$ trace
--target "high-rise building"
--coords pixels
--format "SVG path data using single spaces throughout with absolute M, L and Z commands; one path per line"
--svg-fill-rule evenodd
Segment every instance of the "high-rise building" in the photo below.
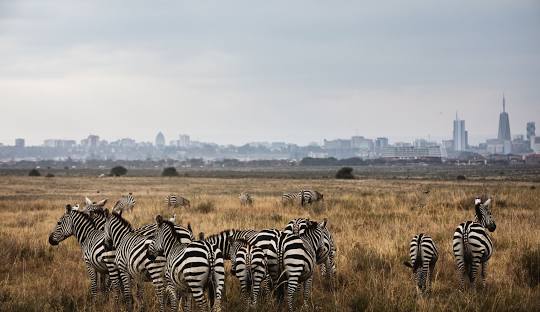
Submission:
M 190 146 L 191 142 L 190 140 L 190 136 L 185 134 L 181 134 L 179 135 L 178 146 L 181 147 L 186 147 Z
M 15 141 L 15 146 L 18 147 L 25 147 L 25 139 L 23 138 L 16 138 Z
M 510 129 L 509 118 L 508 114 L 505 110 L 505 98 L 503 94 L 503 112 L 500 113 L 499 123 L 498 134 L 498 139 L 501 140 L 506 141 L 510 141 L 511 139 L 511 134 Z
M 467 139 L 468 134 L 466 130 L 465 129 L 465 120 L 459 120 L 458 116 L 456 111 L 456 119 L 454 120 L 453 127 L 453 141 L 454 145 L 453 147 L 454 151 L 464 151 L 467 149 L 468 137 Z
M 155 145 L 158 147 L 163 147 L 165 144 L 165 138 L 162 132 L 159 132 L 156 137 L 155 140 Z
M 379 137 L 375 139 L 374 145 L 375 153 L 379 155 L 380 155 L 385 147 L 389 145 L 388 142 L 388 138 L 384 137 Z
M 527 140 L 530 141 L 532 136 L 533 138 L 535 135 L 535 122 L 531 122 L 533 121 L 529 122 L 528 121 L 526 128 Z

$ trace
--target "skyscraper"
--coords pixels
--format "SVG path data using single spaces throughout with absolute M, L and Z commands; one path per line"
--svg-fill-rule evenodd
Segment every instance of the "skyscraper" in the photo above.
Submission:
M 532 136 L 533 138 L 535 135 L 535 122 L 530 121 L 532 122 L 528 122 L 526 127 L 527 139 L 528 140 L 530 141 Z
M 505 98 L 503 94 L 503 112 L 500 113 L 499 123 L 498 134 L 498 139 L 502 141 L 507 141 L 511 140 L 511 135 L 509 121 L 509 116 L 507 112 L 505 110 Z
M 454 151 L 465 151 L 467 148 L 467 144 L 468 140 L 467 136 L 468 134 L 466 130 L 465 129 L 465 120 L 459 120 L 458 116 L 456 111 L 456 119 L 454 120 L 453 129 L 453 137 Z
M 162 132 L 159 132 L 156 137 L 155 140 L 155 145 L 158 147 L 163 147 L 165 144 L 165 138 Z

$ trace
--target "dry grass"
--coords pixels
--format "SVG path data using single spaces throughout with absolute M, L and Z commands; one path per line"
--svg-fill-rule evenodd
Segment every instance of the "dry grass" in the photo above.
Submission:
M 77 242 L 72 238 L 55 247 L 48 245 L 47 238 L 67 203 L 81 202 L 86 195 L 95 200 L 108 197 L 112 203 L 122 194 L 133 191 L 138 204 L 127 218 L 136 226 L 151 222 L 158 213 L 169 215 L 174 213 L 164 207 L 164 196 L 172 191 L 191 199 L 193 209 L 177 211 L 177 222 L 191 223 L 195 232 L 214 233 L 227 228 L 252 228 L 283 227 L 289 219 L 302 216 L 317 219 L 328 218 L 338 246 L 338 275 L 336 292 L 325 290 L 317 273 L 313 295 L 316 311 L 519 311 L 534 311 L 540 306 L 540 289 L 538 285 L 540 232 L 539 189 L 525 183 L 482 182 L 367 181 L 176 178 L 58 178 L 2 177 L 0 181 L 0 311 L 93 310 L 88 293 L 89 283 Z M 473 217 L 472 201 L 476 194 L 490 194 L 494 196 L 493 212 L 497 222 L 497 230 L 493 235 L 495 253 L 489 264 L 487 289 L 462 295 L 456 290 L 458 282 L 451 252 L 451 237 L 457 224 Z M 417 298 L 407 270 L 401 263 L 407 256 L 407 246 L 411 236 L 420 231 L 430 233 L 438 245 L 441 255 L 436 270 L 433 293 L 429 298 Z M 311 186 L 325 193 L 326 203 L 307 209 L 280 206 L 280 193 Z M 225 311 L 242 311 L 237 280 L 228 276 L 226 288 Z M 256 197 L 253 207 L 241 207 L 237 197 L 241 191 L 248 191 Z M 152 287 L 147 285 L 144 298 L 145 306 L 151 310 L 156 308 Z M 96 305 L 97 311 L 117 311 L 112 300 L 104 300 Z M 261 305 L 260 311 L 276 311 L 274 304 Z

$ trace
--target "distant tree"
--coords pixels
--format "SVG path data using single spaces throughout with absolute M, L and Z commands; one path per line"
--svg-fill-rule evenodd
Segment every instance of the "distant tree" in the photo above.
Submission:
M 336 179 L 354 179 L 353 170 L 353 168 L 349 167 L 343 167 L 337 171 L 336 176 L 335 174 Z
M 455 178 L 458 180 L 466 180 L 466 177 L 463 175 L 459 175 Z
M 165 168 L 164 168 L 161 174 L 161 175 L 165 177 L 169 177 L 178 176 L 178 173 L 175 167 L 167 167 Z
M 41 174 L 38 170 L 34 168 L 35 169 L 30 170 L 29 174 L 27 175 L 32 176 L 41 176 Z
M 48 174 L 44 177 L 50 178 L 55 177 L 55 175 L 51 173 L 46 173 Z
M 121 176 L 126 175 L 128 171 L 125 167 L 121 166 L 116 166 L 112 168 L 110 172 L 111 176 Z

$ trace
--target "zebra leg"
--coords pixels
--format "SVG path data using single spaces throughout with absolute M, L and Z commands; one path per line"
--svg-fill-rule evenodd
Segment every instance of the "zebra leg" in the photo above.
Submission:
M 471 285 L 476 287 L 476 284 L 479 271 L 481 264 L 480 258 L 478 257 L 474 257 L 472 261 L 470 273 L 470 277 Z
M 159 305 L 160 312 L 163 312 L 165 308 L 164 303 L 163 285 L 163 281 L 161 277 L 156 278 L 152 279 L 152 282 L 154 286 Z
M 179 296 L 178 298 L 174 287 L 172 284 L 168 284 L 165 289 L 165 293 L 166 295 L 169 299 L 170 305 L 170 309 L 172 312 L 176 312 L 178 310 L 178 306 Z M 165 303 L 165 298 L 164 301 Z
M 199 287 L 195 289 L 192 289 L 192 293 L 193 297 L 195 300 L 199 311 L 207 311 L 209 310 L 209 306 L 205 296 L 204 294 L 204 290 L 201 288 Z
M 93 302 L 94 301 L 96 300 L 97 292 L 97 273 L 95 269 L 90 263 L 86 263 L 87 270 L 91 283 L 90 287 L 90 291 L 92 298 Z
M 126 303 L 128 312 L 129 311 L 133 311 L 133 297 L 131 291 L 131 277 L 130 279 L 129 273 L 125 272 L 122 270 L 120 270 L 119 273 L 123 288 L 123 292 L 124 302 Z
M 487 267 L 487 262 L 482 262 L 481 265 L 481 288 L 484 289 L 485 289 L 486 285 L 486 281 Z
M 428 279 L 427 277 L 428 289 L 428 293 L 431 293 L 432 289 L 432 284 L 433 280 L 434 270 L 436 262 L 436 260 L 434 261 L 432 261 L 429 266 Z
M 288 308 L 289 312 L 293 312 L 294 294 L 295 294 L 299 284 L 298 277 L 292 277 L 290 275 L 287 284 L 287 288 L 288 292 L 287 294 L 288 304 Z
M 313 309 L 312 290 L 312 286 L 313 276 L 311 276 L 306 280 L 304 282 L 304 286 L 303 284 L 304 289 L 303 300 L 303 307 L 307 309 L 308 310 L 310 310 L 310 306 L 312 311 Z
M 465 279 L 467 275 L 467 274 L 463 260 L 461 257 L 457 257 L 456 260 L 456 270 L 457 270 L 460 277 L 459 291 L 462 292 L 465 290 Z

